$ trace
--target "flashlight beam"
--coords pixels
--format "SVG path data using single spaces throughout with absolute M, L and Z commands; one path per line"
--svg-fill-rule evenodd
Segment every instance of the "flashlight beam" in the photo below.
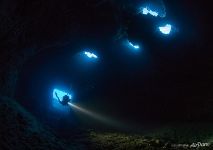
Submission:
M 68 105 L 73 108 L 81 112 L 82 113 L 83 113 L 88 116 L 95 119 L 107 124 L 115 126 L 120 126 L 118 122 L 114 121 L 103 116 L 99 115 L 95 113 L 85 109 L 85 108 L 80 107 L 74 104 L 69 102 Z
M 104 118 L 104 117 L 92 112 L 85 109 L 76 105 L 69 102 L 68 105 L 73 108 L 74 108 L 83 113 L 95 119 L 99 120 L 103 122 L 106 122 L 108 120 Z

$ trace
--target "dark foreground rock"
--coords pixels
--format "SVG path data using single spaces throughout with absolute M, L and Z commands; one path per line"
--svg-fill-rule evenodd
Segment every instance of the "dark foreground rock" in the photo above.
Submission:
M 22 150 L 26 149 L 47 150 L 57 150 L 74 149 L 67 146 L 58 138 L 52 133 L 43 127 L 42 126 L 39 122 L 37 122 L 35 118 L 17 103 L 13 100 L 10 99 L 6 97 L 0 97 L 0 149 L 3 150 Z

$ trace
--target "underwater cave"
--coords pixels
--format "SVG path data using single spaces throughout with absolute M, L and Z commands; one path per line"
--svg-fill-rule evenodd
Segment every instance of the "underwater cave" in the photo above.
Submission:
M 184 147 L 189 149 L 199 147 L 211 149 L 213 132 L 211 127 L 213 114 L 212 109 L 213 100 L 212 89 L 213 82 L 212 69 L 212 45 L 210 41 L 211 37 L 209 30 L 211 26 L 209 17 L 210 4 L 190 0 L 186 2 L 159 0 L 77 0 L 64 0 L 60 1 L 54 0 L 34 0 L 30 1 L 20 0 L 1 0 L 0 5 L 0 105 L 0 149 L 56 149 L 93 149 L 172 149 L 180 149 Z

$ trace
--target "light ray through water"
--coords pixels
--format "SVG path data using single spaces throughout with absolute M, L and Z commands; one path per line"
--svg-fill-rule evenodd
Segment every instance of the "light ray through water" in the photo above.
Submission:
M 73 108 L 86 115 L 92 118 L 108 125 L 110 125 L 116 127 L 121 127 L 121 124 L 118 122 L 108 118 L 104 116 L 98 114 L 94 112 L 88 110 L 79 106 L 69 102 L 68 105 L 72 108 Z

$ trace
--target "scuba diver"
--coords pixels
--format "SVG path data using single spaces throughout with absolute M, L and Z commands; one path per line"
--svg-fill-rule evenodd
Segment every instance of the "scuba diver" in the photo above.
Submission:
M 60 104 L 65 105 L 63 106 L 67 105 L 68 105 L 68 104 L 71 100 L 68 95 L 64 95 L 61 101 L 57 94 L 57 92 L 55 92 L 55 96 L 56 96 Z

